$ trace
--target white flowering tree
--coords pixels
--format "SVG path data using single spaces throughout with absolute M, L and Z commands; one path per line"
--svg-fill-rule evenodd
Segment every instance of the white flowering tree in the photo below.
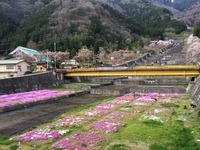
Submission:
M 86 62 L 92 61 L 94 56 L 92 51 L 86 48 L 81 48 L 83 49 L 80 49 L 76 56 L 79 61 L 81 62 L 85 62 L 88 61 Z
M 64 61 L 69 59 L 69 57 L 70 53 L 66 51 L 64 52 L 59 52 L 61 51 L 55 52 L 48 51 L 46 52 L 41 52 L 38 56 L 38 61 L 42 61 L 53 62 L 55 63 L 55 60 L 58 64 L 59 63 L 65 62 Z
M 188 63 L 192 63 L 194 62 L 200 64 L 199 55 L 200 57 L 200 39 L 198 37 L 191 35 L 190 35 L 187 40 L 188 47 L 187 50 L 187 61 Z
M 136 54 L 132 51 L 124 50 L 114 51 L 107 54 L 104 50 L 101 50 L 98 55 L 98 57 L 99 61 L 103 63 L 104 64 L 116 65 L 119 64 L 126 62 L 126 61 L 134 59 L 135 55 Z

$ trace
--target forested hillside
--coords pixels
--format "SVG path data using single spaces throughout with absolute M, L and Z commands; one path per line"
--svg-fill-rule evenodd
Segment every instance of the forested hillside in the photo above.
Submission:
M 200 2 L 199 0 L 148 0 L 150 1 L 159 2 L 165 5 L 170 6 L 180 11 L 184 11 L 188 9 L 194 4 L 197 2 Z
M 164 33 L 168 28 L 173 29 L 174 33 L 179 33 L 187 29 L 186 28 L 185 24 L 172 18 L 174 16 L 167 9 L 154 6 L 145 0 L 138 1 L 138 0 L 129 1 L 121 0 L 101 0 L 97 1 L 91 0 L 75 0 L 67 1 L 63 0 L 57 1 L 59 0 L 47 1 L 42 2 L 47 6 L 42 10 L 35 13 L 35 14 L 28 18 L 15 30 L 16 25 L 12 20 L 0 29 L 2 33 L 0 37 L 0 49 L 12 49 L 19 45 L 26 46 L 29 41 L 35 42 L 38 46 L 39 50 L 47 50 L 45 49 L 53 50 L 55 42 L 57 50 L 64 51 L 69 51 L 72 57 L 81 47 L 86 46 L 91 49 L 97 54 L 99 47 L 103 47 L 107 49 L 112 49 L 114 50 L 127 48 L 131 50 L 135 47 L 143 46 L 143 42 L 142 38 L 162 39 Z M 31 0 L 32 5 L 38 2 L 35 0 Z M 12 30 L 8 29 L 12 26 Z
M 6 49 L 10 46 L 9 43 L 9 39 L 15 31 L 18 25 L 15 21 L 14 23 L 14 20 L 13 20 L 5 15 L 5 14 L 0 13 L 0 39 L 1 43 L 0 50 Z
M 157 6 L 165 8 L 171 11 L 175 17 L 179 20 L 181 20 L 189 26 L 191 26 L 192 27 L 200 24 L 200 0 L 148 0 L 148 1 Z

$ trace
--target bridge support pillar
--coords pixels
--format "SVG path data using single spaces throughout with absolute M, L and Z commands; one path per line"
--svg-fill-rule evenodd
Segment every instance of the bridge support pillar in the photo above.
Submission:
M 64 75 L 61 73 L 57 73 L 56 76 L 57 80 L 62 81 L 64 80 Z

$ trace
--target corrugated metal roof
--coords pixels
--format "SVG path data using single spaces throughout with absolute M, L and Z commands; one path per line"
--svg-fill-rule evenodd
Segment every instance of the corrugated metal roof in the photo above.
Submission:
M 13 65 L 16 64 L 17 64 L 24 61 L 25 60 L 13 60 L 9 59 L 11 60 L 0 60 L 0 65 L 4 65 L 9 64 L 7 65 L 12 64 L 10 65 L 14 64 Z
M 21 50 L 23 52 L 32 56 L 36 54 L 39 54 L 39 52 L 35 50 L 24 47 L 18 46 L 15 50 L 10 53 L 10 54 L 14 54 L 16 51 Z

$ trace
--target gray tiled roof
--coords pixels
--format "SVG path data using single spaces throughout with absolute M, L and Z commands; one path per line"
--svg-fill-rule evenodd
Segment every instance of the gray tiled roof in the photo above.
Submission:
M 25 60 L 13 60 L 9 59 L 11 60 L 0 60 L 0 65 L 4 65 L 9 64 L 7 65 L 12 64 L 17 64 L 24 61 Z

